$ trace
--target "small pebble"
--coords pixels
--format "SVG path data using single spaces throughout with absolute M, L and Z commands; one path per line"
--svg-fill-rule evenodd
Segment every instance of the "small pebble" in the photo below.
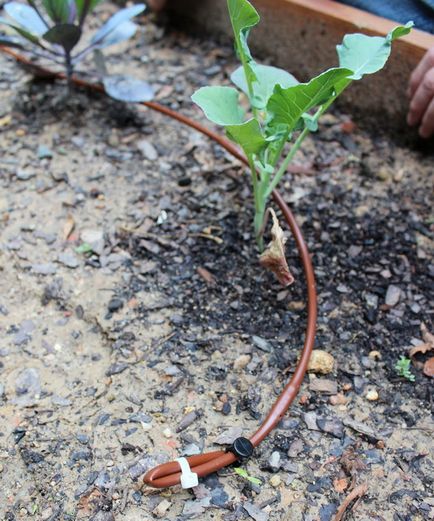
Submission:
M 376 401 L 379 399 L 379 395 L 377 391 L 374 389 L 372 389 L 368 391 L 366 395 L 366 399 L 369 401 Z
M 279 487 L 280 486 L 282 482 L 281 477 L 277 474 L 276 473 L 269 481 L 270 485 L 275 488 Z
M 324 374 L 328 374 L 332 372 L 334 367 L 334 357 L 330 354 L 325 351 L 321 350 L 313 350 L 308 366 L 308 371 L 315 373 Z
M 235 360 L 234 365 L 234 369 L 235 371 L 239 371 L 245 368 L 249 363 L 251 359 L 250 355 L 244 354 L 245 355 L 241 355 Z
M 398 304 L 399 300 L 400 300 L 401 292 L 400 288 L 394 285 L 390 285 L 387 289 L 385 300 L 386 305 L 393 307 Z
M 156 517 L 160 518 L 164 517 L 168 509 L 170 508 L 171 504 L 167 499 L 163 499 L 158 505 L 152 512 Z

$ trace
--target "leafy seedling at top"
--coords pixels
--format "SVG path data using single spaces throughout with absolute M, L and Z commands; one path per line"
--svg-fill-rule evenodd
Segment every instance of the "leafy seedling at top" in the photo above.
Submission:
M 148 83 L 125 76 L 107 74 L 101 50 L 129 39 L 136 33 L 137 25 L 130 20 L 145 10 L 145 4 L 138 4 L 122 9 L 112 16 L 90 39 L 87 44 L 75 51 L 83 35 L 85 19 L 102 0 L 28 0 L 28 5 L 17 1 L 12 1 L 4 5 L 4 10 L 8 18 L 0 17 L 0 25 L 6 26 L 13 34 L 0 34 L 0 46 L 14 47 L 29 53 L 36 58 L 47 59 L 59 65 L 64 66 L 69 86 L 75 68 L 89 53 L 93 51 L 98 73 L 108 94 L 117 99 L 125 101 L 147 101 L 153 98 L 153 90 Z
M 395 365 L 395 370 L 398 375 L 405 378 L 410 381 L 413 382 L 415 381 L 415 376 L 411 371 L 411 360 L 405 356 L 401 356 Z
M 258 64 L 253 58 L 248 46 L 249 33 L 259 22 L 260 16 L 248 0 L 227 0 L 228 9 L 234 35 L 236 52 L 241 64 L 230 76 L 236 88 L 227 86 L 214 86 L 202 87 L 193 94 L 192 99 L 203 111 L 209 120 L 224 127 L 228 137 L 242 148 L 247 158 L 252 180 L 255 212 L 254 221 L 255 234 L 261 253 L 261 264 L 271 269 L 285 286 L 293 280 L 287 269 L 283 251 L 283 233 L 273 215 L 272 242 L 264 252 L 263 238 L 266 222 L 268 200 L 285 173 L 291 161 L 307 135 L 318 129 L 318 120 L 336 99 L 352 82 L 382 69 L 391 53 L 392 42 L 410 32 L 413 22 L 397 27 L 384 37 L 355 34 L 346 35 L 337 49 L 339 66 L 325 71 L 305 83 L 298 83 L 294 76 L 284 70 L 268 65 Z M 244 109 L 245 104 L 240 103 L 240 96 L 248 97 L 248 110 Z

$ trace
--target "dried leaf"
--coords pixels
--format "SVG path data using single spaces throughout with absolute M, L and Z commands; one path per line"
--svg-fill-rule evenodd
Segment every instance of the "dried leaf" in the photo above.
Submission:
M 432 357 L 426 361 L 423 368 L 423 372 L 426 376 L 430 377 L 434 377 L 434 357 Z
M 422 334 L 423 341 L 430 344 L 433 346 L 434 349 L 434 335 L 429 332 L 425 324 L 423 322 L 420 327 Z
M 413 358 L 416 354 L 420 353 L 424 354 L 434 349 L 434 335 L 429 332 L 425 324 L 423 322 L 420 327 L 422 336 L 424 342 L 413 347 L 409 351 L 409 356 Z
M 409 351 L 409 356 L 413 358 L 416 354 L 421 353 L 423 354 L 431 350 L 434 350 L 434 344 L 425 343 L 421 343 L 416 346 L 412 347 Z
M 286 240 L 282 229 L 279 224 L 276 214 L 272 209 L 267 210 L 272 214 L 273 224 L 271 231 L 272 240 L 265 251 L 261 255 L 259 260 L 261 265 L 266 269 L 272 271 L 283 286 L 287 286 L 293 283 L 294 279 L 289 270 L 285 255 L 284 247 Z
M 75 227 L 75 223 L 74 218 L 70 215 L 69 214 L 63 228 L 63 241 L 65 241 L 68 239 Z
M 197 269 L 197 273 L 205 280 L 205 282 L 211 286 L 215 286 L 216 282 L 215 278 L 214 277 L 209 271 L 202 267 L 198 267 Z
M 348 482 L 346 478 L 341 478 L 343 479 L 336 479 L 333 481 L 334 489 L 336 492 L 340 493 L 346 490 L 348 486 Z

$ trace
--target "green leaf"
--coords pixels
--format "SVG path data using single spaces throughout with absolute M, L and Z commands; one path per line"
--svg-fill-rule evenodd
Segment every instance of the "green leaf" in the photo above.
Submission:
M 203 111 L 209 120 L 217 124 L 225 126 L 232 125 L 239 125 L 243 123 L 244 112 L 238 102 L 239 94 L 237 90 L 231 87 L 219 86 L 211 86 L 209 87 L 203 87 L 197 90 L 191 97 L 192 101 L 198 105 Z
M 254 96 L 251 100 L 252 105 L 258 109 L 262 109 L 266 107 L 268 100 L 272 94 L 276 85 L 279 85 L 283 88 L 288 88 L 299 83 L 293 75 L 282 69 L 267 65 L 257 64 L 251 61 L 250 65 L 255 75 L 255 79 L 252 84 Z M 249 95 L 247 83 L 243 67 L 239 66 L 231 75 L 231 79 L 234 84 L 247 95 Z
M 78 42 L 81 36 L 81 30 L 78 26 L 71 24 L 60 24 L 53 27 L 49 30 L 43 35 L 44 40 L 48 41 L 49 43 L 61 45 L 65 50 L 68 54 Z
M 56 23 L 64 23 L 68 22 L 69 14 L 69 0 L 42 0 L 42 3 L 47 13 L 51 19 Z
M 19 48 L 19 49 L 23 49 L 25 48 L 24 43 L 25 45 L 25 42 L 17 37 L 10 36 L 1 34 L 0 37 L 0 46 Z M 0 22 L 1 24 L 1 19 Z
M 13 1 L 4 5 L 5 12 L 22 28 L 29 34 L 39 37 L 43 35 L 48 29 L 37 13 L 35 9 L 28 5 Z M 16 27 L 11 25 L 11 27 Z
M 392 41 L 409 33 L 414 23 L 409 22 L 404 26 L 398 26 L 385 37 L 369 36 L 362 34 L 351 34 L 344 37 L 342 44 L 337 46 L 340 67 L 350 69 L 354 73 L 348 78 L 351 80 L 359 80 L 366 74 L 372 74 L 382 69 L 390 55 Z
M 259 124 L 256 119 L 251 119 L 242 124 L 236 125 L 229 125 L 225 127 L 228 137 L 240 145 L 240 146 L 248 156 L 258 153 L 268 144 L 263 135 Z
M 81 245 L 75 248 L 76 253 L 83 254 L 93 252 L 93 247 L 88 243 L 82 243 Z
M 261 485 L 262 483 L 260 479 L 250 476 L 247 472 L 247 471 L 239 467 L 235 467 L 234 470 L 239 476 L 247 480 L 256 485 Z
M 91 13 L 94 9 L 102 0 L 75 0 L 78 16 L 80 20 L 84 13 L 84 15 Z
M 136 33 L 138 26 L 134 23 L 128 20 L 119 25 L 105 37 L 101 41 L 100 43 L 95 45 L 95 47 L 101 49 L 127 40 L 132 37 Z
M 247 44 L 247 40 L 250 29 L 259 23 L 260 19 L 259 15 L 253 6 L 246 0 L 228 0 L 227 3 L 232 26 L 236 41 L 240 44 L 239 46 L 250 59 L 251 57 Z
M 278 84 L 275 88 L 273 94 L 270 98 L 267 105 L 267 111 L 271 114 L 271 118 L 267 125 L 273 127 L 284 124 L 289 131 L 293 130 L 304 114 L 312 108 L 320 105 L 328 101 L 334 96 L 337 84 L 352 74 L 352 70 L 340 68 L 333 68 L 312 79 L 307 83 L 303 83 L 283 90 Z
M 235 39 L 236 47 L 239 56 L 248 77 L 248 82 L 250 83 L 256 79 L 255 74 L 251 66 L 252 57 L 247 42 L 250 29 L 259 23 L 260 19 L 259 15 L 253 6 L 246 0 L 227 0 L 228 9 Z
M 107 94 L 116 100 L 128 102 L 139 102 L 150 101 L 154 95 L 154 91 L 151 85 L 144 81 L 125 75 L 111 75 L 103 78 L 103 84 Z
M 122 9 L 112 16 L 97 32 L 91 39 L 91 44 L 94 45 L 101 44 L 105 38 L 106 38 L 122 24 L 127 21 L 144 11 L 146 8 L 145 4 L 136 4 L 130 7 Z
M 39 38 L 35 35 L 22 28 L 22 27 L 14 24 L 5 19 L 0 17 L 0 23 L 4 24 L 13 29 L 29 41 L 34 44 L 39 45 Z

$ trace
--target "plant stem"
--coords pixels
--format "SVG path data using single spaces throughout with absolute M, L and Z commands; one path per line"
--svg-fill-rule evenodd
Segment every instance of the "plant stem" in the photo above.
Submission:
M 296 140 L 290 150 L 271 182 L 266 192 L 266 197 L 268 198 L 276 187 L 285 173 L 287 168 L 289 164 L 300 147 L 303 141 L 309 132 L 309 128 L 305 127 Z
M 65 61 L 66 75 L 67 79 L 68 93 L 71 94 L 73 86 L 72 76 L 73 72 L 73 68 L 70 51 L 66 52 L 65 53 Z
M 263 240 L 261 232 L 262 226 L 265 210 L 265 198 L 261 196 L 260 184 L 262 184 L 258 182 L 258 175 L 253 160 L 253 156 L 250 155 L 247 157 L 250 170 L 252 181 L 252 185 L 254 197 L 254 207 L 255 211 L 254 222 L 255 237 L 259 248 L 262 253 L 263 250 Z

